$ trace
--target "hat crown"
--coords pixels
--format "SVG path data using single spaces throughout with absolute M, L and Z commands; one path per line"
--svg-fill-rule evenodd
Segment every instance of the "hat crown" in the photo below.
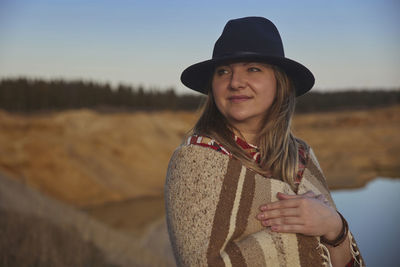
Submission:
M 212 58 L 215 59 L 232 55 L 245 54 L 259 54 L 280 57 L 284 57 L 284 51 L 282 41 L 279 32 L 273 23 L 267 19 L 262 17 L 246 17 L 228 21 L 221 35 L 214 45 L 213 55 Z
M 250 61 L 264 62 L 278 67 L 285 72 L 292 82 L 294 88 L 297 96 L 304 94 L 313 87 L 315 80 L 311 71 L 301 64 L 295 61 L 285 57 L 283 45 L 279 32 L 273 23 L 267 19 L 262 17 L 246 17 L 228 21 L 221 35 L 215 43 L 213 53 L 212 59 L 200 62 L 190 66 L 183 71 L 181 75 L 181 80 L 184 85 L 196 91 L 207 94 L 210 88 L 210 79 L 212 79 L 215 67 L 225 62 Z

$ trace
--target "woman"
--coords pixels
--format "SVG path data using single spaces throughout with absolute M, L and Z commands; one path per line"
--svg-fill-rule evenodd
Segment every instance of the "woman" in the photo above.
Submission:
M 309 91 L 314 83 L 314 77 L 306 67 L 285 57 L 279 32 L 270 20 L 259 17 L 248 17 L 229 21 L 215 44 L 212 59 L 190 66 L 182 73 L 181 80 L 189 88 L 208 95 L 206 106 L 191 135 L 173 154 L 168 168 L 165 191 L 168 229 L 177 264 L 183 266 L 359 266 L 364 264 L 345 220 L 336 210 L 319 165 L 310 147 L 291 133 L 290 124 L 294 112 L 295 98 Z

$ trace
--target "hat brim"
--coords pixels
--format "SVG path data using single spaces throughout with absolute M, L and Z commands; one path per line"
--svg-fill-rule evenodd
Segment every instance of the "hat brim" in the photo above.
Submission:
M 315 83 L 315 79 L 310 70 L 301 64 L 293 60 L 287 58 L 270 56 L 255 54 L 247 54 L 240 55 L 221 57 L 217 59 L 210 59 L 190 66 L 183 71 L 181 76 L 181 80 L 184 85 L 191 89 L 204 94 L 207 94 L 207 88 L 214 71 L 215 67 L 225 62 L 240 61 L 251 61 L 262 62 L 277 66 L 284 70 L 293 82 L 297 96 L 303 95 L 311 89 Z

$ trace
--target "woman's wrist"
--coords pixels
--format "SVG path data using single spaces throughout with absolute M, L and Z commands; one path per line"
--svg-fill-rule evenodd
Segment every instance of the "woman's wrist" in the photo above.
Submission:
M 334 240 L 341 232 L 343 225 L 343 223 L 338 213 L 336 211 L 335 214 L 334 220 L 332 220 L 332 224 L 331 231 L 327 232 L 323 237 L 329 240 Z
M 339 245 L 345 240 L 348 233 L 348 225 L 346 221 L 342 215 L 338 212 L 336 212 L 336 214 L 337 220 L 335 220 L 334 229 L 333 231 L 329 232 L 321 237 L 321 242 L 335 247 Z

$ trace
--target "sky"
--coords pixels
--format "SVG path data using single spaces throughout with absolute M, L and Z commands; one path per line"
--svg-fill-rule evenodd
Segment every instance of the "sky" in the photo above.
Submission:
M 308 67 L 316 77 L 315 89 L 322 90 L 400 88 L 400 0 L 340 0 L 332 1 L 322 0 L 282 1 L 257 0 L 243 1 L 209 0 L 195 1 L 187 0 L 139 1 L 117 0 L 0 0 L 0 78 L 19 77 L 72 80 L 77 79 L 107 83 L 115 86 L 119 84 L 150 87 L 162 89 L 173 87 L 180 93 L 191 92 L 180 83 L 180 73 L 190 65 L 211 58 L 213 46 L 229 19 L 251 16 L 263 16 L 273 21 L 279 30 L 284 44 L 286 57 L 297 61 Z

